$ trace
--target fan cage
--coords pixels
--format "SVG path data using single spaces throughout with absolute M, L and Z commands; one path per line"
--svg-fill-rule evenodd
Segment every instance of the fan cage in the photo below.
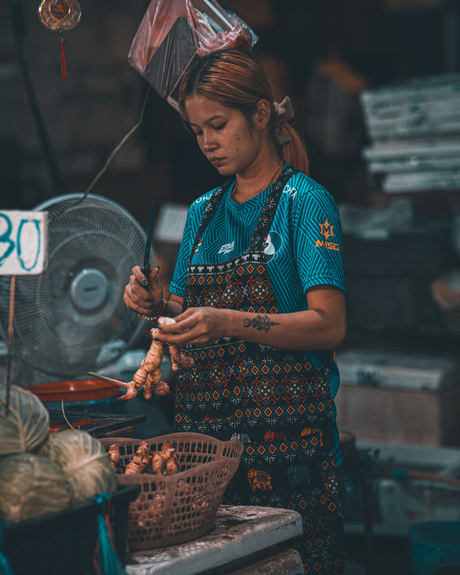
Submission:
M 82 201 L 82 195 L 71 194 L 50 199 L 34 209 L 48 212 L 48 263 L 44 273 L 33 276 L 18 276 L 16 280 L 13 339 L 13 353 L 31 367 L 43 373 L 56 376 L 76 377 L 90 370 L 94 371 L 115 361 L 128 349 L 134 346 L 146 331 L 146 325 L 123 302 L 123 294 L 133 266 L 142 264 L 145 248 L 146 234 L 135 218 L 124 208 L 112 200 L 91 194 Z M 4 330 L 9 313 L 10 277 L 0 277 L 0 312 Z M 156 262 L 152 249 L 151 266 Z

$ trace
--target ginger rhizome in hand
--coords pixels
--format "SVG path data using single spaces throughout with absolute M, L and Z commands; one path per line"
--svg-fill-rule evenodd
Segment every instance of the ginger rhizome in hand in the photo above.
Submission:
M 160 396 L 167 396 L 170 392 L 168 384 L 162 380 L 161 366 L 163 358 L 163 344 L 158 337 L 160 333 L 160 327 L 156 327 L 151 329 L 150 333 L 152 338 L 151 344 L 146 356 L 130 382 L 125 382 L 90 372 L 89 374 L 118 387 L 122 387 L 127 390 L 125 394 L 117 399 L 125 400 L 134 399 L 137 395 L 140 388 L 144 387 L 144 399 L 151 399 L 153 392 Z M 180 352 L 176 345 L 168 345 L 170 354 L 172 371 L 177 371 L 180 367 L 188 369 L 194 366 L 194 359 Z M 159 326 L 176 322 L 171 318 L 160 317 L 158 320 Z

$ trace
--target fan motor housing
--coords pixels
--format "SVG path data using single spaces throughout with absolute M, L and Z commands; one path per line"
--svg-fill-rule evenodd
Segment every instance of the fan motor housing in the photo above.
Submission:
M 93 311 L 99 308 L 106 302 L 109 288 L 109 281 L 104 273 L 97 269 L 89 268 L 85 268 L 78 273 L 72 280 L 70 290 L 71 300 L 74 306 L 81 312 L 88 312 Z

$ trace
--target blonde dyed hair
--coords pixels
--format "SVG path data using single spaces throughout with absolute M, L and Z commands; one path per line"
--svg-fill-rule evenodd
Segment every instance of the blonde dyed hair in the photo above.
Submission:
M 253 128 L 253 117 L 257 110 L 258 103 L 262 100 L 269 101 L 271 108 L 271 114 L 269 126 L 269 132 L 274 146 L 287 163 L 306 174 L 309 172 L 308 157 L 304 142 L 297 129 L 288 122 L 278 123 L 273 103 L 273 95 L 269 80 L 258 63 L 250 53 L 240 50 L 231 49 L 211 53 L 201 58 L 196 65 L 189 69 L 182 80 L 178 102 L 181 115 L 186 125 L 188 121 L 185 106 L 186 100 L 196 94 L 218 102 L 222 105 L 239 110 L 247 120 L 250 127 Z M 276 130 L 289 134 L 293 140 L 280 146 L 276 140 Z

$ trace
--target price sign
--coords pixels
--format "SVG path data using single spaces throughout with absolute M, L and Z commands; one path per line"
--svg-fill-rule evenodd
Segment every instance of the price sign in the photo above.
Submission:
M 34 275 L 42 273 L 45 269 L 47 264 L 47 212 L 27 211 L 6 211 L 0 210 L 0 275 Z

